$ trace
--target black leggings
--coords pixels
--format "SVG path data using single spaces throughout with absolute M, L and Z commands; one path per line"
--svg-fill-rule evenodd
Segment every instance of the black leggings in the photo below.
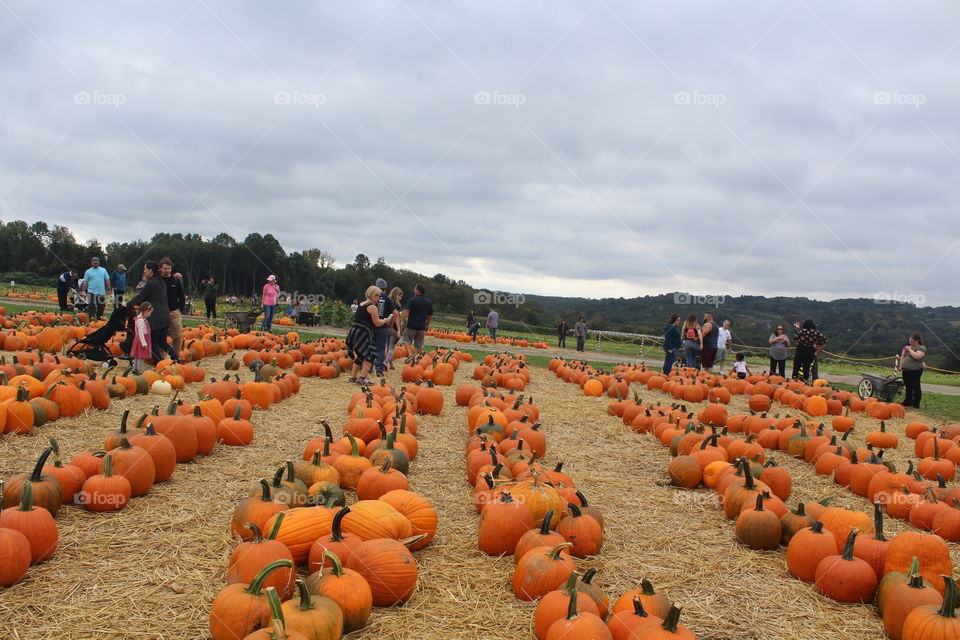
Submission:
M 917 369 L 915 370 L 902 370 L 902 374 L 905 387 L 905 398 L 902 405 L 913 407 L 919 409 L 920 401 L 922 393 L 920 381 L 923 369 Z
M 778 375 L 785 378 L 785 367 L 786 359 L 778 360 L 771 357 L 770 359 L 769 370 L 770 375 Z
M 205 297 L 204 301 L 206 309 L 206 317 L 216 319 L 216 299 L 206 299 Z
M 810 368 L 813 362 L 816 352 L 815 347 L 802 345 L 797 347 L 794 363 L 793 373 L 792 378 L 806 380 L 810 377 Z

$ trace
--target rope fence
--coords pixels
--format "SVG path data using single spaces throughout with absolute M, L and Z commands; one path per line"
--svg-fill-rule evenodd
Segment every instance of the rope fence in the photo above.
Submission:
M 596 350 L 601 351 L 603 341 L 619 344 L 638 344 L 640 356 L 644 356 L 644 348 L 648 342 L 654 345 L 663 345 L 663 338 L 649 335 L 638 335 L 634 337 L 617 337 L 623 334 L 610 334 L 600 331 L 595 331 L 596 337 Z M 821 353 L 833 358 L 852 362 L 873 363 L 896 360 L 896 356 L 889 356 L 873 358 L 863 358 L 834 353 L 823 349 Z M 732 343 L 733 347 L 744 349 L 752 353 L 767 351 L 769 346 L 748 345 L 736 343 Z M 960 371 L 948 370 L 930 366 L 925 364 L 924 368 L 933 371 L 949 374 L 960 374 Z M 791 346 L 786 349 L 793 352 L 797 347 Z

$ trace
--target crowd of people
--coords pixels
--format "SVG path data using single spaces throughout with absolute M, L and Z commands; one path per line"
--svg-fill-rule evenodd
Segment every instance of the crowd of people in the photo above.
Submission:
M 182 317 L 187 301 L 181 274 L 174 272 L 172 260 L 146 261 L 133 298 L 126 302 L 127 286 L 126 266 L 119 263 L 112 273 L 103 267 L 99 257 L 93 257 L 82 276 L 76 268 L 62 272 L 55 282 L 61 311 L 70 309 L 69 295 L 74 294 L 73 308 L 89 311 L 92 318 L 102 319 L 109 295 L 115 308 L 138 307 L 139 311 L 126 345 L 139 371 L 148 357 L 159 361 L 165 354 L 176 361 L 182 345 Z M 398 286 L 391 289 L 382 277 L 366 290 L 364 301 L 354 300 L 350 307 L 353 318 L 347 337 L 348 352 L 356 361 L 349 380 L 364 383 L 374 371 L 378 377 L 394 367 L 394 354 L 398 344 L 403 346 L 409 360 L 423 353 L 424 338 L 434 311 L 423 284 L 417 284 L 410 299 L 403 304 L 404 292 Z M 673 313 L 665 327 L 663 337 L 663 372 L 668 375 L 678 361 L 687 367 L 723 373 L 728 355 L 734 355 L 730 370 L 742 379 L 751 374 L 743 352 L 734 353 L 730 319 L 718 323 L 708 310 L 699 321 L 694 313 L 684 319 Z M 768 339 L 769 374 L 786 377 L 786 362 L 793 348 L 792 379 L 807 380 L 819 378 L 818 363 L 828 339 L 811 319 L 793 323 L 792 335 L 787 334 L 785 325 L 776 325 Z M 919 408 L 921 393 L 920 381 L 927 351 L 921 334 L 911 335 L 896 360 L 896 368 L 902 375 L 905 392 L 904 406 Z M 259 330 L 270 332 L 281 292 L 276 276 L 268 274 L 260 292 L 251 296 L 254 307 L 262 300 L 263 320 Z M 491 306 L 483 323 L 472 308 L 466 318 L 467 333 L 475 340 L 484 324 L 491 339 L 496 340 L 501 315 Z M 215 319 L 221 291 L 215 276 L 202 279 L 199 296 L 204 302 L 207 319 Z M 313 313 L 305 297 L 288 303 L 286 314 L 304 320 Z M 584 352 L 588 330 L 584 316 L 579 316 L 572 330 L 578 352 Z M 557 346 L 564 348 L 571 329 L 564 318 L 557 327 Z M 237 295 L 224 297 L 227 304 L 238 305 Z
M 432 302 L 426 295 L 426 287 L 422 284 L 415 284 L 413 294 L 404 306 L 402 302 L 403 292 L 398 286 L 388 291 L 388 283 L 381 277 L 365 290 L 364 301 L 355 300 L 351 306 L 353 321 L 347 335 L 346 343 L 348 356 L 355 361 L 348 381 L 365 385 L 374 370 L 379 378 L 386 370 L 394 368 L 394 354 L 398 344 L 404 347 L 405 362 L 409 362 L 424 353 L 424 339 L 434 313 Z
M 694 313 L 681 322 L 681 316 L 673 313 L 664 329 L 663 340 L 664 359 L 662 369 L 668 375 L 681 356 L 684 366 L 713 372 L 714 365 L 722 375 L 726 357 L 734 346 L 730 329 L 731 321 L 726 320 L 718 326 L 712 312 L 705 312 L 700 322 Z M 794 323 L 792 338 L 786 334 L 784 325 L 776 325 L 768 340 L 769 374 L 785 377 L 789 349 L 795 349 L 791 378 L 805 381 L 819 378 L 818 366 L 827 338 L 812 319 Z M 920 381 L 927 352 L 922 336 L 917 333 L 910 336 L 896 359 L 895 367 L 902 375 L 905 392 L 904 407 L 919 408 L 921 393 Z M 745 362 L 745 352 L 736 352 L 732 369 L 739 378 L 745 378 L 751 373 Z

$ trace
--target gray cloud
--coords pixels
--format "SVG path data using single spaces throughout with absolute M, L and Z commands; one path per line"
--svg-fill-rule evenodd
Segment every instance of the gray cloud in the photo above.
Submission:
M 81 236 L 108 241 L 172 230 L 214 234 L 274 233 L 290 251 L 318 245 L 348 263 L 359 251 L 394 263 L 433 269 L 480 286 L 561 295 L 632 295 L 677 290 L 723 293 L 801 294 L 824 298 L 873 295 L 880 290 L 922 293 L 929 303 L 957 303 L 951 276 L 960 264 L 956 219 L 960 139 L 954 115 L 960 102 L 954 70 L 960 53 L 960 9 L 953 3 L 883 8 L 864 1 L 839 5 L 811 0 L 746 8 L 683 2 L 648 7 L 625 2 L 449 4 L 403 0 L 381 3 L 284 5 L 282 10 L 257 3 L 181 2 L 137 6 L 90 2 L 49 12 L 24 0 L 1 8 L 0 217 L 65 223 Z

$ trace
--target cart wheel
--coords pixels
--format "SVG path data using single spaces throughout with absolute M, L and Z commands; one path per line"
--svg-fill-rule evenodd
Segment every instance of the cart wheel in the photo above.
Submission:
M 865 378 L 859 382 L 858 389 L 858 394 L 861 399 L 866 399 L 872 396 L 874 390 L 872 382 Z
M 224 316 L 224 321 L 223 325 L 225 330 L 236 329 L 239 323 L 236 317 L 230 315 Z

